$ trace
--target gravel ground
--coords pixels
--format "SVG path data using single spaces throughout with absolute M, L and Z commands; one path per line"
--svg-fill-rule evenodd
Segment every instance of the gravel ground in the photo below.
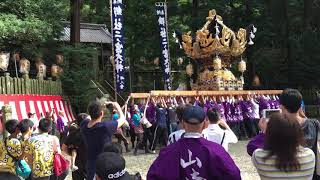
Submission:
M 246 150 L 246 146 L 248 142 L 249 141 L 241 141 L 236 144 L 230 146 L 229 150 L 232 157 L 235 162 L 240 169 L 241 171 L 241 175 L 243 180 L 251 180 L 255 179 L 256 180 L 260 179 L 253 165 L 252 164 L 250 156 L 247 154 Z M 149 155 L 141 154 L 137 156 L 133 156 L 132 153 L 127 153 L 129 154 L 125 154 L 125 155 L 127 170 L 131 173 L 139 172 L 145 177 L 148 171 L 148 169 L 154 160 L 157 156 L 158 155 Z
M 244 180 L 256 180 L 260 179 L 255 169 L 252 164 L 251 159 L 249 155 L 247 155 L 246 148 L 248 141 L 241 141 L 236 144 L 230 146 L 229 150 L 232 157 L 237 165 L 240 169 L 242 178 Z M 145 179 L 145 177 L 148 171 L 148 169 L 154 160 L 157 156 L 157 154 L 140 154 L 137 156 L 133 156 L 132 152 L 128 153 L 125 153 L 124 156 L 126 160 L 126 162 L 127 170 L 131 173 L 140 172 Z M 72 178 L 68 176 L 67 180 L 72 180 Z M 141 149 L 140 153 L 144 152 Z

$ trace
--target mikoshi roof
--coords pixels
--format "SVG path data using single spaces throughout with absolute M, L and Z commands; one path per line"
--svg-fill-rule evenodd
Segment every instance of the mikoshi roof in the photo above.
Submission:
M 87 43 L 96 43 L 111 44 L 112 42 L 112 37 L 111 33 L 107 29 L 105 24 L 96 24 L 84 23 L 80 23 L 80 42 Z M 70 26 L 70 22 L 63 22 L 64 24 L 64 28 L 62 34 L 62 35 L 59 39 L 59 41 L 65 41 L 69 42 L 70 40 L 70 32 L 71 34 Z

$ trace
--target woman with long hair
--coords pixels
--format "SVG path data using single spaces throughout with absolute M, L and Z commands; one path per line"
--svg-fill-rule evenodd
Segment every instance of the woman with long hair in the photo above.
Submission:
M 313 176 L 315 165 L 315 156 L 312 150 L 308 148 L 305 148 L 302 146 L 304 142 L 303 133 L 298 121 L 290 119 L 283 114 L 278 113 L 271 116 L 267 125 L 264 149 L 257 149 L 253 154 L 252 159 L 253 163 L 257 170 L 262 180 L 269 179 L 303 179 L 307 179 L 311 180 Z

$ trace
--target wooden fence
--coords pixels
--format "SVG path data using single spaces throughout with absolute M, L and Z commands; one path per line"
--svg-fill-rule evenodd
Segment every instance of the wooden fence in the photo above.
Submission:
M 35 94 L 56 95 L 62 95 L 62 92 L 61 81 L 57 80 L 58 81 L 54 81 L 49 78 L 47 79 L 49 80 L 43 80 L 35 79 L 10 77 L 8 73 L 4 76 L 0 77 L 0 94 Z

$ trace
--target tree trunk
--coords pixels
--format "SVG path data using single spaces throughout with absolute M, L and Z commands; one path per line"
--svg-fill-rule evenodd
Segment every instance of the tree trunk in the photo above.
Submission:
M 193 17 L 198 17 L 199 15 L 199 0 L 193 0 L 193 13 L 192 11 Z
M 304 0 L 304 30 L 306 30 L 310 28 L 311 27 L 312 15 L 312 4 L 313 4 L 312 0 Z
M 74 45 L 78 43 L 80 43 L 80 7 L 81 3 L 80 0 L 70 0 L 71 6 L 71 24 L 70 31 L 71 29 L 70 38 L 70 42 Z

